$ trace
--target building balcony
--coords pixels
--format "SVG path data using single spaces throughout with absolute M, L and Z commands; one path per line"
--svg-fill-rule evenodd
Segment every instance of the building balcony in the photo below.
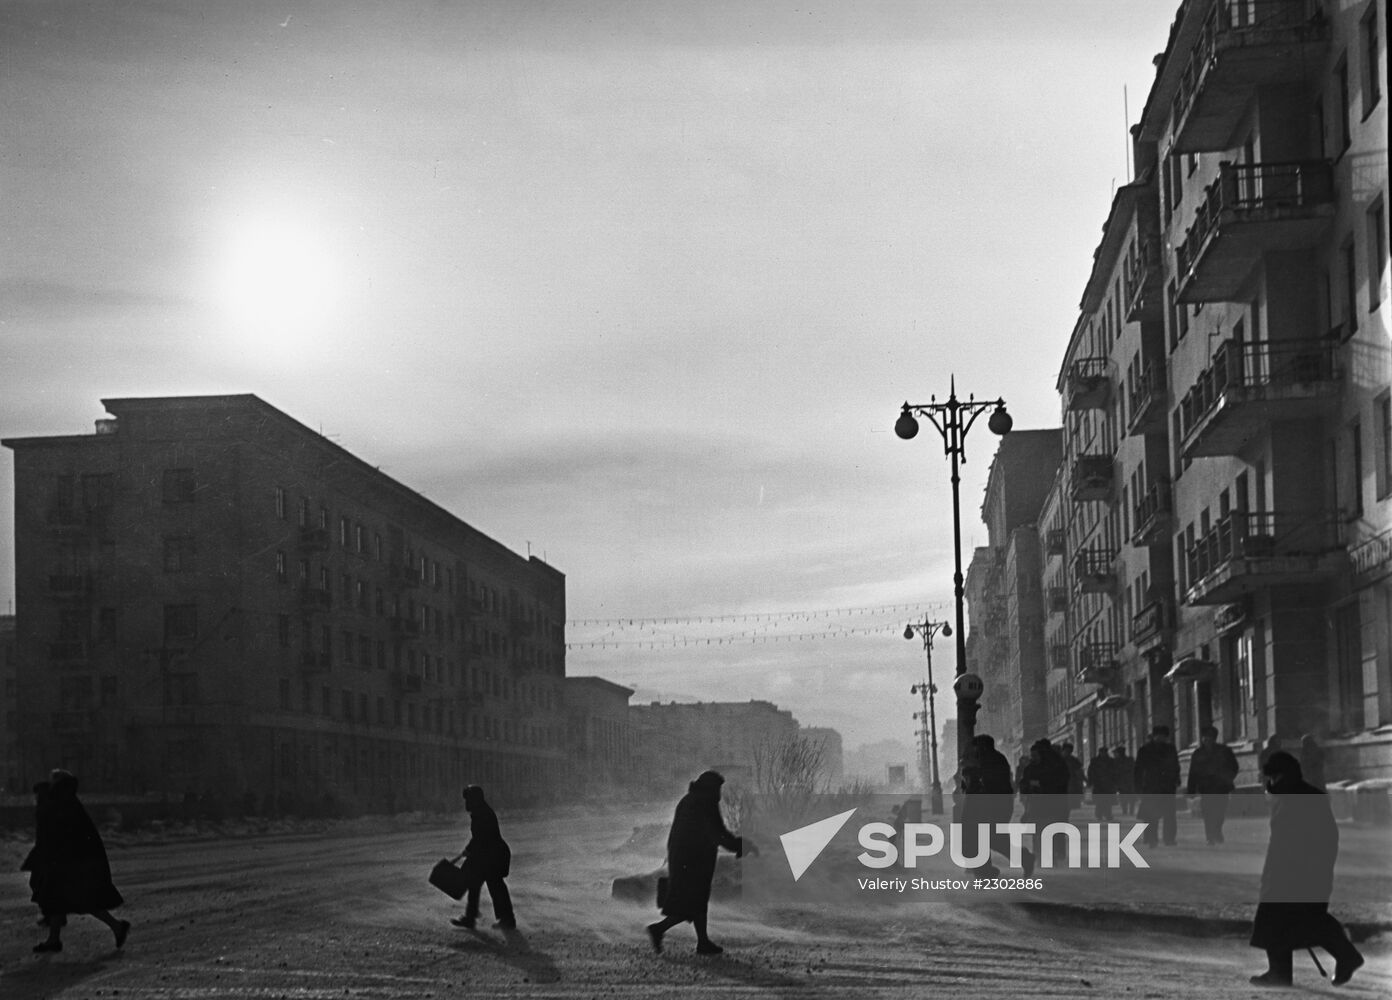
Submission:
M 1143 653 L 1167 641 L 1175 627 L 1175 611 L 1172 599 L 1168 595 L 1153 600 L 1142 608 L 1132 617 L 1130 638 L 1133 645 Z
M 1076 682 L 1107 686 L 1111 685 L 1117 677 L 1119 670 L 1116 643 L 1093 641 L 1083 644 L 1079 651 L 1079 668 L 1075 676 Z
M 1055 614 L 1066 613 L 1069 604 L 1067 587 L 1051 586 L 1046 589 L 1046 609 L 1048 613 Z
M 1126 317 L 1127 322 L 1163 320 L 1164 307 L 1163 290 L 1164 279 L 1161 245 L 1159 236 L 1147 236 L 1136 242 L 1137 252 L 1128 262 L 1124 278 Z
M 1185 555 L 1189 584 L 1186 600 L 1191 605 L 1229 604 L 1248 594 L 1281 585 L 1327 582 L 1345 569 L 1349 560 L 1342 537 L 1342 519 L 1338 513 L 1231 512 L 1192 545 Z
M 1128 435 L 1133 436 L 1164 432 L 1166 427 L 1168 400 L 1169 395 L 1165 367 L 1152 363 L 1143 369 L 1134 386 L 1130 387 L 1128 395 Z
M 330 534 L 329 529 L 322 527 L 300 526 L 298 540 L 299 547 L 302 551 L 311 552 L 323 552 L 328 550 L 330 546 Z
M 1074 573 L 1078 588 L 1082 593 L 1111 594 L 1116 587 L 1117 577 L 1114 565 L 1118 553 L 1114 550 L 1099 548 L 1087 548 L 1078 552 L 1074 560 Z
M 400 615 L 396 615 L 388 617 L 388 625 L 392 634 L 397 637 L 418 637 L 422 632 L 420 620 L 412 617 Z
M 1111 382 L 1109 375 L 1109 362 L 1105 357 L 1079 359 L 1071 364 L 1066 377 L 1064 389 L 1066 408 L 1070 411 L 1082 411 L 1090 409 L 1105 409 L 1110 402 Z
M 1323 55 L 1330 39 L 1330 27 L 1317 0 L 1220 0 L 1212 6 L 1190 55 L 1171 107 L 1175 129 L 1173 153 L 1211 152 L 1233 148 L 1236 131 L 1247 111 L 1252 94 L 1263 87 L 1306 80 L 1323 66 Z
M 299 599 L 301 607 L 306 611 L 327 610 L 332 606 L 332 596 L 328 588 L 305 586 L 299 590 Z
M 48 643 L 48 657 L 50 662 L 57 664 L 72 664 L 85 663 L 89 656 L 88 644 L 82 640 L 59 640 Z
M 1167 543 L 1173 527 L 1173 510 L 1172 487 L 1167 479 L 1159 479 L 1149 485 L 1148 489 L 1136 502 L 1133 512 L 1133 530 L 1131 536 L 1131 544 L 1138 547 Z
M 1216 633 L 1223 634 L 1240 627 L 1246 623 L 1249 614 L 1247 602 L 1243 600 L 1220 606 L 1214 613 L 1213 625 Z
M 1332 164 L 1326 160 L 1289 163 L 1221 164 L 1218 178 L 1209 186 L 1182 243 L 1175 248 L 1179 302 L 1194 303 L 1237 300 L 1255 264 L 1268 253 L 1301 249 L 1315 245 L 1327 232 L 1335 212 Z
M 1070 497 L 1075 502 L 1108 502 L 1113 499 L 1115 480 L 1113 459 L 1108 455 L 1081 455 L 1075 459 L 1070 473 L 1069 486 Z
M 1342 390 L 1343 371 L 1339 362 L 1338 345 L 1331 341 L 1314 339 L 1252 342 L 1227 341 L 1218 348 L 1211 366 L 1203 371 L 1180 403 L 1181 445 L 1185 458 L 1240 454 L 1253 439 L 1269 431 L 1273 422 L 1300 420 L 1320 415 L 1337 400 Z
M 398 693 L 420 693 L 423 688 L 423 679 L 420 674 L 400 671 L 396 671 L 391 674 L 392 688 Z
M 332 665 L 331 654 L 327 651 L 318 651 L 307 649 L 301 652 L 300 667 L 302 673 L 319 673 L 329 671 Z
M 1054 528 L 1047 531 L 1045 535 L 1045 554 L 1049 556 L 1063 556 L 1066 552 L 1066 534 L 1063 528 Z

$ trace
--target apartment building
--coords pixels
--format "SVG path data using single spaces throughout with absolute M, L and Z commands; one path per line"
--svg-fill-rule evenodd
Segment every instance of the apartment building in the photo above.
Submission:
M 500 800 L 527 801 L 564 787 L 564 576 L 541 560 L 519 556 L 424 497 L 252 395 L 221 396 L 108 399 L 96 434 L 6 439 L 15 461 L 16 642 L 20 756 L 24 782 L 60 765 L 81 775 L 85 790 L 211 800 L 242 809 L 360 811 L 431 807 L 456 801 L 464 781 L 482 781 Z
M 3 782 L 3 791 L 13 795 L 22 791 L 18 747 L 18 717 L 15 630 L 15 620 L 13 615 L 0 615 L 0 778 Z
M 629 701 L 635 690 L 596 676 L 566 677 L 564 683 L 569 769 L 568 785 L 575 794 L 585 796 L 607 793 L 631 783 L 633 776 L 633 736 L 629 718 Z
M 1046 734 L 1045 690 L 1047 672 L 1044 641 L 1043 558 L 1039 526 L 1042 505 L 1060 466 L 1062 439 L 1061 429 L 1015 431 L 1001 439 L 990 469 L 980 516 L 988 532 L 988 545 L 975 549 L 964 581 L 970 616 L 967 655 L 971 670 L 982 677 L 984 688 L 975 731 L 994 736 L 998 749 L 1013 761 L 1034 740 Z
M 1064 678 L 1050 680 L 1051 730 L 1086 748 L 1113 742 L 1135 743 L 1155 723 L 1170 723 L 1183 747 L 1208 723 L 1248 755 L 1272 734 L 1290 743 L 1311 732 L 1330 746 L 1330 778 L 1392 773 L 1392 478 L 1387 210 L 1386 4 L 1272 0 L 1192 0 L 1180 6 L 1134 138 L 1136 180 L 1117 190 L 1057 381 L 1065 419 L 1064 468 L 1045 521 L 1071 573 L 1062 585 L 1057 564 L 1046 570 L 1045 589 L 1068 605 L 1050 631 L 1051 648 L 1072 647 Z

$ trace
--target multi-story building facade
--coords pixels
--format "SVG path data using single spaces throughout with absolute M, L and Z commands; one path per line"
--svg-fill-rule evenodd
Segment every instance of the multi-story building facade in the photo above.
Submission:
M 580 795 L 600 794 L 633 783 L 633 739 L 629 716 L 629 702 L 634 690 L 596 676 L 565 677 L 564 690 L 568 733 L 567 744 L 570 768 L 568 783 L 573 793 Z
M 992 735 L 999 750 L 1013 761 L 1030 742 L 1046 734 L 1046 664 L 1044 638 L 1045 612 L 1041 583 L 1043 554 L 1038 524 L 1043 502 L 1059 468 L 1062 433 L 1058 428 L 1013 432 L 1002 439 L 990 468 L 981 515 L 988 532 L 988 545 L 975 550 L 967 572 L 966 589 L 971 621 L 967 653 L 970 669 L 983 678 L 984 689 L 975 731 Z
M 1155 723 L 1171 724 L 1181 746 L 1192 745 L 1205 724 L 1250 756 L 1272 734 L 1292 743 L 1308 732 L 1330 745 L 1330 779 L 1390 772 L 1392 740 L 1375 731 L 1392 721 L 1392 427 L 1387 208 L 1386 4 L 1272 0 L 1191 0 L 1180 6 L 1134 139 L 1137 180 L 1117 191 L 1058 380 L 1066 422 L 1064 476 L 1049 521 L 1070 564 L 1065 628 L 1051 630 L 1049 641 L 1073 647 L 1071 690 L 1051 681 L 1052 730 L 1092 749 L 1100 743 L 1134 742 Z M 1058 581 L 1056 567 L 1046 570 L 1046 594 Z
M 517 555 L 410 489 L 252 395 L 107 400 L 96 434 L 4 440 L 14 452 L 19 732 L 24 781 L 58 764 L 81 774 L 88 791 L 211 797 L 245 808 L 401 809 L 453 804 L 464 781 L 487 782 L 498 799 L 527 800 L 553 793 L 564 785 L 564 576 L 542 561 Z
M 13 615 L 2 615 L 0 619 L 0 779 L 3 783 L 3 791 L 13 794 L 21 792 L 21 782 L 18 747 L 18 718 L 15 619 Z

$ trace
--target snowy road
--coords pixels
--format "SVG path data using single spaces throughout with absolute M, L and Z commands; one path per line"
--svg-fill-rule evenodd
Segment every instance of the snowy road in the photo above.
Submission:
M 1174 998 L 1201 996 L 1211 1000 L 1262 995 L 1246 978 L 1262 966 L 1261 956 L 1239 939 L 1206 939 L 1053 927 L 1009 909 L 965 911 L 942 905 L 856 911 L 809 908 L 753 913 L 736 906 L 715 906 L 711 934 L 728 949 L 719 958 L 697 958 L 689 928 L 674 929 L 662 956 L 652 954 L 641 929 L 655 912 L 609 898 L 612 878 L 654 868 L 661 848 L 626 843 L 635 823 L 662 818 L 650 816 L 569 816 L 551 821 L 502 819 L 517 858 L 511 880 L 520 923 L 517 933 L 459 931 L 447 923 L 458 907 L 424 883 L 432 862 L 459 849 L 463 827 L 427 826 L 408 831 L 361 828 L 331 836 L 145 844 L 111 849 L 113 868 L 135 928 L 123 953 L 114 952 L 108 930 L 88 917 L 73 918 L 61 955 L 33 956 L 28 949 L 41 937 L 23 875 L 0 874 L 0 996 L 7 1000 L 38 998 L 146 998 L 685 997 L 951 997 L 955 1000 L 1028 997 Z M 1363 945 L 1370 962 L 1341 996 L 1392 996 L 1392 943 L 1376 939 Z M 1297 982 L 1334 996 L 1306 958 L 1297 965 Z

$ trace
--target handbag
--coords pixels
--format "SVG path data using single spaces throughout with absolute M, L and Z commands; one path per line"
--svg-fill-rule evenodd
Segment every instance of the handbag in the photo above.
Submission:
M 458 900 L 464 896 L 468 888 L 468 879 L 462 868 L 457 866 L 447 859 L 441 859 L 431 870 L 428 881 L 432 885 L 453 899 Z

